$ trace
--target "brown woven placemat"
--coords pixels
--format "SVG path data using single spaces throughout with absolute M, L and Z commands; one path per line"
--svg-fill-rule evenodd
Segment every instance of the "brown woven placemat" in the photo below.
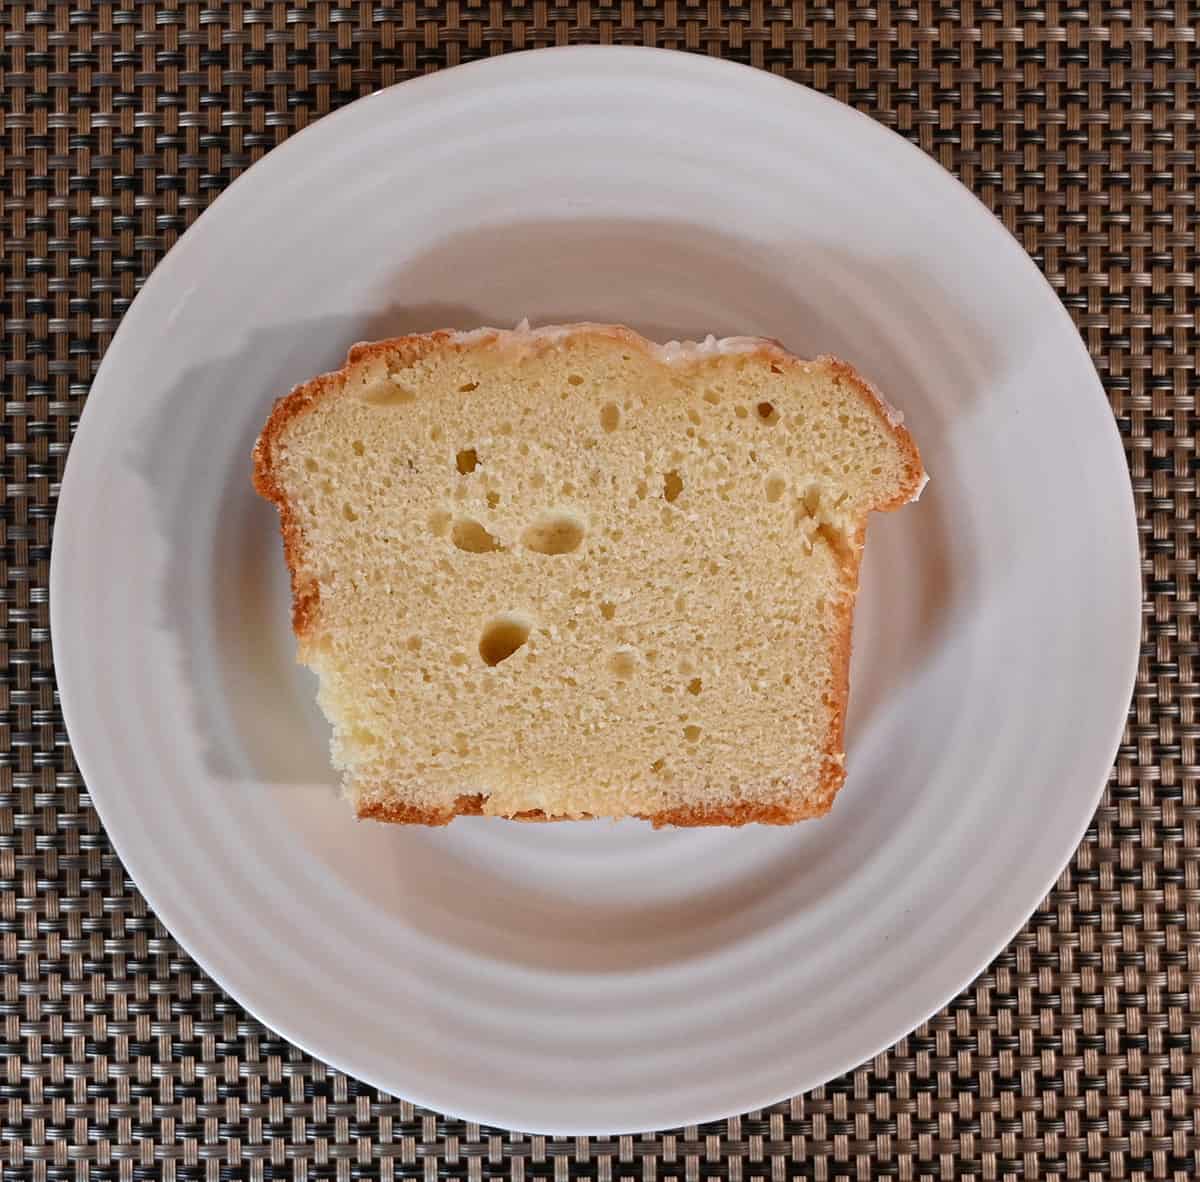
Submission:
M 575 1181 L 917 1177 L 1185 1178 L 1198 1172 L 1195 1035 L 1200 989 L 1200 803 L 1197 796 L 1196 367 L 1200 352 L 1199 9 L 1193 5 L 952 3 L 667 0 L 375 0 L 355 4 L 96 0 L 28 5 L 0 0 L 0 286 L 3 465 L 0 472 L 0 1164 L 4 1177 L 64 1179 L 358 1177 Z M 675 1132 L 559 1141 L 480 1128 L 379 1093 L 315 1062 L 252 1020 L 204 976 L 155 920 L 109 847 L 75 768 L 57 704 L 48 632 L 47 565 L 58 482 L 77 416 L 113 330 L 147 274 L 212 197 L 267 150 L 320 115 L 378 87 L 478 57 L 552 43 L 651 44 L 714 54 L 768 69 L 832 94 L 913 140 L 971 187 L 1021 240 L 1073 314 L 1107 387 L 1130 456 L 1145 556 L 1145 634 L 1135 702 L 1105 800 L 1075 860 L 1024 932 L 956 1003 L 868 1066 L 774 1109 Z

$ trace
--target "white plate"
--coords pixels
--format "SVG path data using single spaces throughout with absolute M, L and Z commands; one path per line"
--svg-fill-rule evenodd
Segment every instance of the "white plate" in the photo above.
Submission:
M 1120 734 L 1135 669 L 1140 604 L 1135 522 L 1125 464 L 1108 405 L 1070 320 L 1021 249 L 958 183 L 902 140 L 834 102 L 768 75 L 698 57 L 644 50 L 569 49 L 510 56 L 423 79 L 358 102 L 281 146 L 229 189 L 159 266 L 123 322 L 96 380 L 67 466 L 53 551 L 51 611 L 58 675 L 72 747 L 115 847 L 158 914 L 209 973 L 266 1023 L 322 1058 L 392 1092 L 455 1114 L 530 1131 L 593 1133 L 672 1126 L 762 1106 L 854 1066 L 920 1022 L 973 977 L 1023 922 L 1072 852 L 1095 806 Z M 920 504 L 873 522 L 857 620 L 847 784 L 830 818 L 789 829 L 657 832 L 637 822 L 532 826 L 472 818 L 440 831 L 357 824 L 335 794 L 310 676 L 295 666 L 275 513 L 251 493 L 248 452 L 274 396 L 339 361 L 351 341 L 438 327 L 512 322 L 620 319 L 659 339 L 711 332 L 775 335 L 803 354 L 827 350 L 852 360 L 904 408 L 934 479 Z

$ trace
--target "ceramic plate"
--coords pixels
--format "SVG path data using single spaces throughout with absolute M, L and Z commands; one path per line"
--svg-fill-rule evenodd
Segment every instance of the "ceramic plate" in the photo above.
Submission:
M 855 1066 L 926 1018 L 980 971 L 1038 903 L 1078 842 L 1105 782 L 1132 690 L 1139 622 L 1138 559 L 1129 479 L 1109 407 L 1071 321 L 1023 251 L 961 185 L 906 142 L 839 104 L 769 75 L 699 57 L 646 50 L 572 49 L 513 55 L 435 75 L 369 97 L 292 138 L 237 181 L 168 254 L 124 319 L 96 380 L 70 454 L 56 528 L 51 584 L 53 640 L 67 728 L 88 787 L 120 855 L 160 917 L 207 971 L 264 1022 L 326 1061 L 401 1096 L 464 1117 L 542 1133 L 605 1133 L 679 1125 L 764 1106 Z M 791 828 L 655 832 L 641 822 L 522 825 L 472 818 L 438 831 L 357 823 L 337 796 L 310 674 L 296 666 L 275 513 L 251 492 L 249 450 L 275 396 L 339 362 L 350 342 L 442 327 L 512 322 L 625 321 L 654 339 L 744 333 L 778 337 L 800 354 L 831 352 L 851 360 L 905 410 L 933 479 L 919 504 L 873 521 L 856 623 L 848 781 L 829 818 Z

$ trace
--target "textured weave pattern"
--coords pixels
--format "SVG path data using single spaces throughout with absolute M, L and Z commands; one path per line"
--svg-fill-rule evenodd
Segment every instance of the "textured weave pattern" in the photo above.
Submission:
M 631 0 L 380 0 L 355 4 L 96 0 L 30 5 L 0 0 L 3 82 L 0 110 L 0 285 L 3 466 L 0 481 L 0 1162 L 5 1178 L 355 1178 L 592 1180 L 1013 1177 L 1184 1178 L 1200 1168 L 1193 1041 L 1200 998 L 1200 830 L 1196 540 L 1196 367 L 1200 354 L 1199 8 L 1187 3 L 990 3 Z M 526 1138 L 424 1112 L 322 1067 L 255 1023 L 199 972 L 154 919 L 108 846 L 76 770 L 57 706 L 47 624 L 48 555 L 58 482 L 76 418 L 113 330 L 147 274 L 212 197 L 267 150 L 324 113 L 378 87 L 481 56 L 547 44 L 612 42 L 712 53 L 772 70 L 836 96 L 913 140 L 971 187 L 1021 240 L 1072 312 L 1107 386 L 1131 462 L 1144 548 L 1145 634 L 1135 703 L 1105 800 L 1076 859 L 1023 933 L 955 1004 L 876 1061 L 801 1099 L 706 1127 L 604 1140 Z

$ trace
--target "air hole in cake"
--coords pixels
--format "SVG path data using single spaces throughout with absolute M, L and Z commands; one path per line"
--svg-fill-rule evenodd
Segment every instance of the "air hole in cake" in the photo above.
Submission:
M 485 664 L 493 667 L 508 659 L 527 643 L 532 627 L 531 622 L 525 617 L 515 614 L 504 614 L 491 619 L 484 629 L 479 642 L 479 653 Z
M 473 473 L 480 462 L 475 448 L 467 448 L 459 451 L 456 456 L 456 464 L 458 472 L 463 475 L 467 475 Z
M 671 470 L 665 474 L 663 496 L 669 502 L 673 502 L 681 495 L 684 486 L 682 478 L 676 470 Z
M 354 440 L 352 443 L 352 449 L 355 455 L 360 457 L 365 454 L 365 446 L 361 440 Z
M 582 522 L 573 514 L 562 512 L 550 512 L 544 514 L 525 530 L 522 541 L 526 548 L 536 553 L 553 556 L 570 553 L 578 549 L 584 538 L 585 530 Z
M 701 728 L 696 725 L 689 725 L 684 727 L 683 733 L 685 738 L 688 742 L 698 742 L 701 736 Z
M 633 676 L 636 670 L 637 661 L 635 652 L 631 648 L 622 647 L 610 654 L 608 661 L 609 672 L 618 679 L 625 680 Z
M 346 521 L 350 522 L 354 522 L 358 520 L 358 515 L 348 503 L 343 505 L 342 514 Z
M 461 384 L 459 388 L 459 392 L 472 392 L 478 389 L 479 383 L 474 381 Z
M 585 379 L 581 376 L 576 374 L 572 374 L 568 376 L 567 380 L 570 385 L 576 387 L 582 385 Z
M 850 549 L 848 540 L 844 534 L 833 525 L 826 523 L 821 523 L 817 529 L 817 534 L 837 553 L 841 556 L 846 556 Z
M 610 402 L 603 406 L 600 413 L 600 417 L 601 425 L 604 431 L 610 433 L 614 431 L 618 428 L 620 421 L 620 408 L 614 403 Z
M 614 618 L 616 610 L 616 605 L 609 601 L 605 601 L 600 604 L 600 611 L 602 616 L 605 620 L 610 621 Z
M 780 416 L 777 410 L 773 404 L 767 401 L 764 401 L 757 404 L 756 408 L 759 419 L 766 425 L 773 426 L 779 422 Z
M 376 735 L 365 727 L 356 726 L 351 729 L 349 738 L 352 745 L 360 750 L 372 748 L 377 744 L 378 740 Z
M 358 400 L 368 405 L 379 407 L 392 407 L 410 404 L 416 401 L 417 396 L 414 390 L 404 384 L 394 377 L 390 377 L 387 381 L 377 383 L 361 391 L 357 396 Z
M 698 696 L 702 691 L 702 678 L 696 677 L 689 682 L 687 688 L 687 692 L 694 696 Z
M 499 541 L 480 523 L 471 519 L 460 519 L 455 522 L 451 531 L 451 539 L 455 547 L 467 553 L 479 554 L 492 552 L 504 549 Z
M 776 475 L 772 475 L 767 479 L 765 487 L 765 494 L 766 500 L 770 503 L 776 503 L 781 500 L 786 488 L 786 481 L 782 476 Z

